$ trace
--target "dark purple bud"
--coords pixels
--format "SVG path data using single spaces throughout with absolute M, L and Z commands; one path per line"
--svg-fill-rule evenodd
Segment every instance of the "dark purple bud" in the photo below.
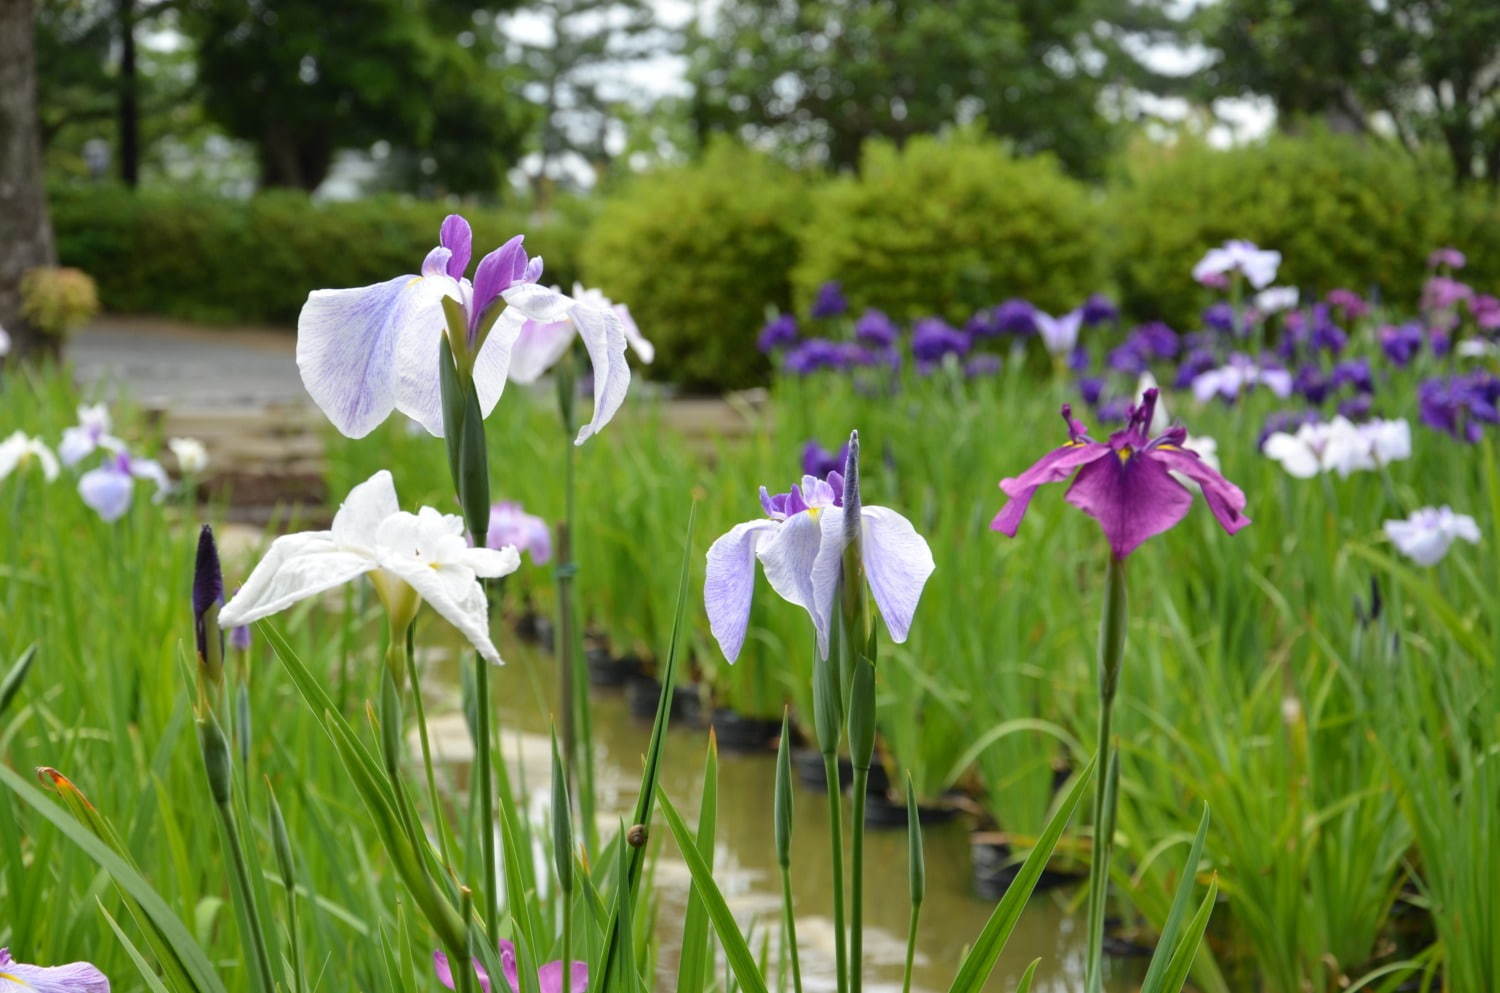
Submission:
M 1085 325 L 1091 326 L 1115 321 L 1119 315 L 1118 309 L 1108 297 L 1101 293 L 1094 293 L 1086 300 L 1082 307 L 1082 320 Z
M 846 453 L 844 469 L 842 476 L 842 506 L 845 511 L 845 536 L 850 548 L 858 545 L 861 532 L 861 515 L 862 507 L 860 485 L 860 452 L 858 431 L 853 430 L 845 447 Z M 829 482 L 833 483 L 833 476 L 838 474 L 831 474 Z
M 789 314 L 781 314 L 769 321 L 760 331 L 757 344 L 760 352 L 769 353 L 791 345 L 798 341 L 799 335 L 796 318 Z
M 828 281 L 820 286 L 810 311 L 811 317 L 820 319 L 839 316 L 847 312 L 848 304 L 842 292 L 841 284 L 836 281 Z
M 196 647 L 202 677 L 212 684 L 217 684 L 221 678 L 223 649 L 222 638 L 217 622 L 217 608 L 223 601 L 223 579 L 215 540 L 210 526 L 202 525 L 197 548 L 192 595 Z
M 1359 393 L 1369 394 L 1374 391 L 1373 377 L 1369 360 L 1365 358 L 1343 360 L 1336 364 L 1330 377 L 1332 387 L 1337 388 L 1347 385 L 1351 386 Z
M 1020 337 L 1033 336 L 1037 331 L 1035 307 L 1025 299 L 1013 298 L 998 305 L 993 312 L 994 323 L 1001 331 Z
M 1083 377 L 1078 380 L 1080 393 L 1085 403 L 1092 407 L 1098 404 L 1106 384 L 1102 377 Z
M 877 309 L 872 308 L 866 310 L 855 323 L 854 331 L 856 339 L 863 344 L 879 349 L 889 348 L 894 345 L 899 336 L 899 328 L 885 313 Z

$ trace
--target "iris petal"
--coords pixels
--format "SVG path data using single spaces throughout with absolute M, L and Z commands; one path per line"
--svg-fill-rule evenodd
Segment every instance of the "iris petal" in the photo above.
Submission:
M 1192 451 L 1179 448 L 1156 447 L 1143 454 L 1143 458 L 1154 460 L 1198 483 L 1208 507 L 1225 531 L 1231 536 L 1252 522 L 1243 512 L 1246 505 L 1246 497 L 1240 489 Z
M 894 641 L 900 643 L 905 641 L 925 583 L 936 567 L 928 544 L 905 517 L 886 507 L 868 506 L 862 510 L 862 553 L 866 576 L 881 614 Z
M 581 337 L 593 368 L 594 411 L 590 421 L 579 430 L 575 443 L 580 445 L 609 422 L 625 400 L 631 376 L 625 356 L 626 340 L 623 326 L 617 316 L 609 311 L 578 305 L 571 310 L 571 318 Z
M 1161 463 L 1147 456 L 1100 459 L 1082 467 L 1066 493 L 1066 500 L 1099 522 L 1116 557 L 1122 559 L 1148 538 L 1168 530 L 1182 519 L 1191 505 L 1191 493 L 1174 479 Z
M 742 649 L 748 625 L 754 586 L 757 545 L 769 531 L 774 531 L 778 525 L 772 520 L 754 520 L 737 525 L 714 542 L 707 554 L 704 594 L 705 606 L 712 632 L 727 660 L 733 664 Z
M 220 612 L 220 624 L 225 627 L 241 626 L 283 610 L 295 603 L 348 582 L 376 568 L 377 564 L 372 557 L 338 547 L 329 531 L 292 534 L 277 538 L 240 589 Z
M 768 581 L 777 594 L 786 600 L 807 610 L 817 630 L 820 652 L 827 657 L 827 626 L 819 611 L 819 599 L 815 592 L 814 569 L 824 537 L 824 530 L 812 513 L 803 512 L 788 518 L 769 539 L 759 543 L 757 553 Z M 826 517 L 834 508 L 830 508 L 819 515 Z M 830 593 L 826 599 L 830 605 L 832 597 Z
M 1002 479 L 1000 487 L 1010 499 L 992 521 L 992 528 L 1013 538 L 1038 486 L 1065 480 L 1077 467 L 1093 463 L 1111 452 L 1109 445 L 1099 442 L 1088 442 L 1079 444 L 1070 444 L 1051 452 L 1044 456 L 1018 477 Z

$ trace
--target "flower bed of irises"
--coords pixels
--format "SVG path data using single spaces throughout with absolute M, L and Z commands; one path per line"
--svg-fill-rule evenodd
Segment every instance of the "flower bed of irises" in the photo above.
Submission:
M 801 989 L 790 845 L 827 845 L 835 871 L 836 988 L 862 989 L 862 885 L 868 871 L 908 874 L 914 934 L 924 892 L 919 811 L 965 796 L 1008 841 L 1019 867 L 950 987 L 981 990 L 1036 880 L 1059 853 L 1089 869 L 1077 897 L 1089 939 L 1083 988 L 1099 990 L 1106 919 L 1155 947 L 1143 989 L 1261 990 L 1494 989 L 1500 860 L 1496 603 L 1482 562 L 1500 511 L 1492 344 L 1500 305 L 1461 282 L 1462 254 L 1441 250 L 1421 301 L 1276 287 L 1277 254 L 1238 242 L 1210 250 L 1191 275 L 1205 288 L 1202 328 L 1131 325 L 1101 296 L 1054 317 L 1015 299 L 981 311 L 962 329 L 931 318 L 906 329 L 826 288 L 806 319 L 777 315 L 761 337 L 782 370 L 752 432 L 706 449 L 674 437 L 649 403 L 627 398 L 631 361 L 650 361 L 649 332 L 597 293 L 547 290 L 518 239 L 482 258 L 470 280 L 468 227 L 452 217 L 419 271 L 367 288 L 314 292 L 299 322 L 298 362 L 310 395 L 331 421 L 331 489 L 343 499 L 328 529 L 295 527 L 227 575 L 189 508 L 129 497 L 140 479 L 170 496 L 174 483 L 110 423 L 54 379 L 10 376 L 0 471 L 17 522 L 3 537 L 9 673 L 0 692 L 0 896 L 1 979 L 52 990 L 151 990 L 488 989 L 498 969 L 514 990 L 659 989 L 650 920 L 652 846 L 680 853 L 695 881 L 675 988 Z M 785 871 L 775 954 L 735 919 L 712 877 L 713 749 L 694 830 L 654 780 L 674 688 L 694 683 L 710 704 L 781 721 L 766 835 Z M 507 688 L 496 625 L 535 610 L 555 618 L 557 735 L 546 823 L 532 824 L 499 756 L 485 701 Z M 583 635 L 647 663 L 662 687 L 634 817 L 610 826 L 595 818 Z M 445 796 L 428 747 L 418 643 L 440 624 L 471 644 L 461 684 L 476 760 L 463 796 Z M 869 774 L 880 768 L 914 840 L 906 866 L 863 865 Z M 791 748 L 799 742 L 820 757 L 834 813 L 827 839 L 790 837 Z M 174 461 L 188 474 L 202 454 L 179 443 Z M 839 794 L 841 757 L 854 768 L 853 790 Z M 553 389 L 520 390 L 550 371 Z

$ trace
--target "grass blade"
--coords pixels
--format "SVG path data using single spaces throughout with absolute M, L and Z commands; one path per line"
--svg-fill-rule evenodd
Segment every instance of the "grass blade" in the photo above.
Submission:
M 695 886 L 690 893 L 685 915 L 677 987 L 677 993 L 702 993 L 712 979 L 713 960 L 706 907 L 698 890 Z M 711 865 L 715 842 L 717 809 L 717 752 L 716 737 L 710 728 L 698 822 L 697 845 L 700 856 Z

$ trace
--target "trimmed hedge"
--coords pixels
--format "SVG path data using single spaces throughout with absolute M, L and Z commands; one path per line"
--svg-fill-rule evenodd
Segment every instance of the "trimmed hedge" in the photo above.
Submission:
M 1480 192 L 1456 194 L 1440 168 L 1427 167 L 1400 149 L 1325 132 L 1299 137 L 1277 136 L 1256 145 L 1226 150 L 1191 142 L 1168 148 L 1151 147 L 1128 158 L 1125 178 L 1110 191 L 1111 243 L 1116 279 L 1127 313 L 1161 317 L 1181 329 L 1194 323 L 1206 297 L 1186 275 L 1207 248 L 1231 238 L 1245 238 L 1284 254 L 1277 281 L 1319 294 L 1341 287 L 1365 293 L 1377 288 L 1384 298 L 1404 304 L 1415 300 L 1426 273 L 1425 261 L 1431 249 L 1452 243 L 1469 253 L 1470 267 L 1463 276 L 1492 284 L 1500 274 L 1500 236 L 1494 197 Z
M 615 300 L 627 302 L 644 334 L 657 346 L 651 374 L 691 389 L 733 389 L 764 381 L 770 367 L 754 346 L 768 306 L 786 309 L 791 303 L 790 271 L 797 252 L 796 232 L 805 208 L 805 181 L 765 156 L 725 141 L 713 143 L 699 162 L 666 169 L 630 180 L 604 204 L 582 252 L 581 265 L 587 281 Z
M 1051 157 L 1015 158 L 1000 142 L 962 131 L 947 137 L 917 137 L 900 148 L 883 140 L 865 144 L 859 175 L 836 178 L 815 191 L 807 223 L 801 228 L 802 254 L 794 275 L 798 299 L 806 304 L 824 281 L 838 279 L 854 310 L 877 306 L 899 320 L 937 314 L 962 322 L 976 310 L 1019 295 L 1054 313 L 1071 309 L 1101 287 L 1106 270 L 1099 211 L 1088 188 L 1064 175 Z
M 361 286 L 417 270 L 427 251 L 436 244 L 441 219 L 454 208 L 446 204 L 391 198 L 322 203 L 296 192 L 272 191 L 244 200 L 160 191 L 137 193 L 109 186 L 53 188 L 51 206 L 61 263 L 82 268 L 96 279 L 103 307 L 117 312 L 148 312 L 201 321 L 293 323 L 308 293 L 315 288 Z M 577 274 L 571 262 L 587 221 L 571 206 L 549 223 L 531 223 L 515 212 L 462 209 L 475 228 L 475 248 L 482 252 L 520 231 L 528 232 L 527 249 L 545 255 L 549 280 L 569 285 Z

